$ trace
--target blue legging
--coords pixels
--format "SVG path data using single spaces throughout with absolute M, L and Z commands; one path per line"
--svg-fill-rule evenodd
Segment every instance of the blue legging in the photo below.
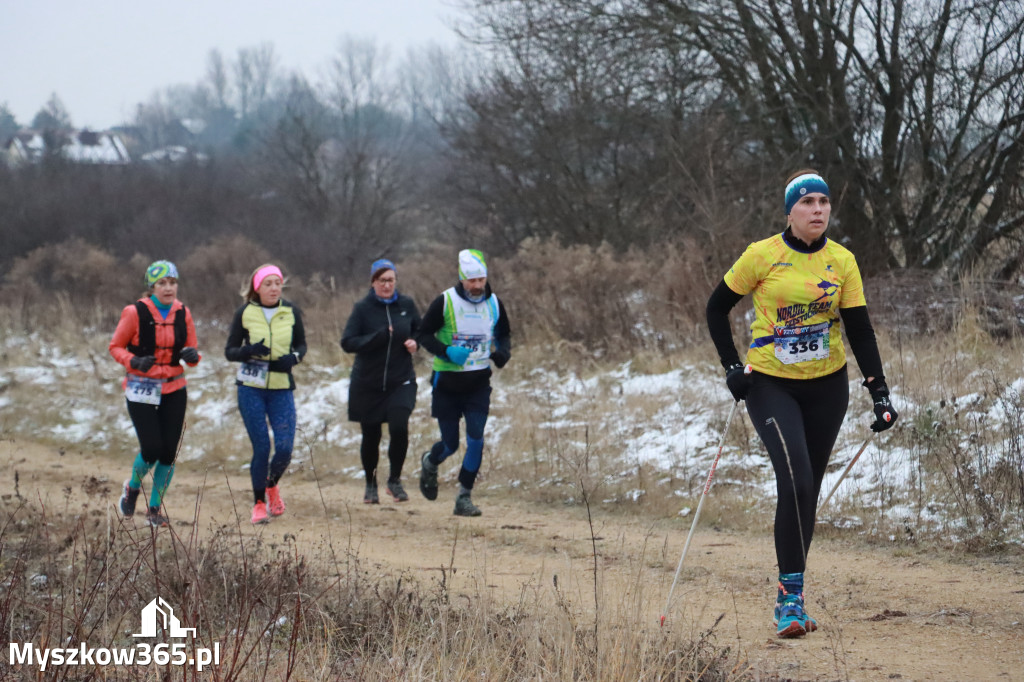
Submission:
M 481 465 L 484 442 L 483 436 L 488 416 L 488 412 L 468 411 L 464 414 L 466 425 L 466 437 L 467 445 L 459 475 L 459 483 L 468 489 L 472 489 Z M 437 419 L 442 440 L 435 443 L 431 450 L 431 460 L 439 464 L 459 449 L 459 419 Z
M 253 448 L 250 470 L 255 502 L 265 501 L 265 489 L 276 485 L 290 464 L 296 425 L 296 416 L 292 389 L 264 389 L 239 385 L 238 390 L 238 406 Z M 270 440 L 268 432 L 268 422 L 274 438 L 274 456 L 267 466 L 270 455 Z

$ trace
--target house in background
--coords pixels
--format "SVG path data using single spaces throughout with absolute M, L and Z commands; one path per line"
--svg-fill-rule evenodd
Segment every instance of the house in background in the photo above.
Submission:
M 75 131 L 47 131 L 21 130 L 9 139 L 2 150 L 8 164 L 14 166 L 30 163 L 37 163 L 50 153 L 56 154 L 68 162 L 95 165 L 125 165 L 132 162 L 124 142 L 118 134 L 110 132 L 96 132 L 87 130 Z

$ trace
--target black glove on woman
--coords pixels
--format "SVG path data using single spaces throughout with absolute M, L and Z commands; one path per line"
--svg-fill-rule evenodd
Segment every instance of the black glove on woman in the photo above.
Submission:
M 895 423 L 899 416 L 889 398 L 889 390 L 883 379 L 877 378 L 869 383 L 866 381 L 862 384 L 867 387 L 874 403 L 873 408 L 875 420 L 871 425 L 871 430 L 877 433 L 888 429 Z
M 734 364 L 727 369 L 726 376 L 727 385 L 736 402 L 745 400 L 752 384 L 752 376 L 745 371 L 744 365 L 740 364 Z
M 183 347 L 180 352 L 179 355 L 181 359 L 190 364 L 195 364 L 199 362 L 199 354 L 196 348 L 192 347 Z
M 281 372 L 290 372 L 293 367 L 299 363 L 298 356 L 294 353 L 290 353 L 270 362 L 268 368 L 270 371 Z
M 131 368 L 144 373 L 148 372 L 155 363 L 155 357 L 150 355 L 145 356 L 133 356 L 130 360 L 130 364 Z
M 239 356 L 242 361 L 248 361 L 254 356 L 259 356 L 268 355 L 270 352 L 270 348 L 265 345 L 261 339 L 260 341 L 255 344 L 250 344 L 242 346 L 239 351 Z

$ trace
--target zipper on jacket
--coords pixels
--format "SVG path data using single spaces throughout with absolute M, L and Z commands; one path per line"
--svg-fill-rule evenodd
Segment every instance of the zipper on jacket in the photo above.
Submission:
M 385 304 L 385 309 L 389 325 L 387 350 L 382 381 L 382 391 L 386 391 L 386 387 L 387 375 L 389 367 L 390 355 L 393 337 L 393 327 L 390 312 L 390 304 Z

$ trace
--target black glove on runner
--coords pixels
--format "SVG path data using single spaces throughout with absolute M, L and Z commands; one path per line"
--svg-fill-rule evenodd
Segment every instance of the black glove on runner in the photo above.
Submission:
M 270 362 L 268 368 L 270 371 L 283 372 L 290 372 L 291 368 L 298 364 L 299 360 L 296 354 L 290 353 Z
M 262 340 L 254 344 L 243 345 L 240 349 L 239 354 L 241 361 L 247 361 L 254 356 L 259 356 L 268 355 L 270 352 L 270 348 L 265 345 Z
M 192 347 L 183 347 L 179 354 L 181 359 L 190 364 L 195 364 L 199 362 L 199 354 L 196 348 Z
M 508 352 L 500 350 L 496 350 L 492 352 L 490 357 L 496 367 L 500 369 L 504 367 L 510 358 L 510 356 Z
M 874 404 L 873 409 L 875 416 L 875 420 L 871 425 L 871 430 L 877 433 L 888 429 L 895 423 L 899 416 L 889 398 L 889 390 L 883 379 L 876 379 L 870 383 L 864 382 L 869 391 Z
M 743 401 L 746 397 L 752 384 L 752 379 L 751 375 L 746 373 L 744 365 L 738 364 L 734 364 L 727 369 L 726 374 L 726 379 L 727 385 L 736 402 Z
M 130 364 L 131 368 L 144 373 L 148 372 L 155 363 L 155 356 L 133 356 L 130 360 Z

